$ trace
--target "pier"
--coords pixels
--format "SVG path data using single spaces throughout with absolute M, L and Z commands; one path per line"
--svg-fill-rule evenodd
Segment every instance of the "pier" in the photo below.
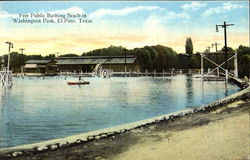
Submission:
M 15 48 L 13 47 L 13 43 L 9 42 L 5 42 L 7 45 L 8 43 L 8 57 L 7 64 L 7 68 L 3 68 L 5 67 L 1 66 L 0 76 L 0 80 L 2 84 L 3 87 L 9 87 L 13 85 L 12 78 L 12 71 L 10 71 L 10 56 L 11 48 Z
M 12 80 L 13 75 L 12 77 L 12 71 L 0 71 L 0 80 L 2 84 L 3 87 L 9 87 L 13 85 Z
M 142 76 L 149 77 L 158 77 L 171 76 L 181 74 L 200 74 L 200 70 L 198 69 L 141 69 L 139 70 L 130 70 L 126 72 L 122 71 L 117 71 L 111 70 L 111 76 L 114 77 L 138 77 Z M 58 75 L 73 76 L 77 76 L 92 77 L 94 73 L 95 76 L 96 75 L 100 72 L 97 72 L 96 70 L 92 72 L 79 72 L 81 73 L 73 72 L 59 72 Z

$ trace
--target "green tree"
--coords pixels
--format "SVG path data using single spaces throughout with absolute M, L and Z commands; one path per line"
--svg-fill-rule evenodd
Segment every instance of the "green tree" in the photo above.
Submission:
M 118 55 L 122 55 L 126 54 L 124 52 L 125 49 L 127 49 L 121 46 L 113 46 L 111 45 L 110 47 L 106 48 L 98 49 L 81 54 L 84 56 L 84 55 L 87 56 L 105 56 Z
M 233 52 L 235 50 L 231 47 L 227 47 L 227 52 Z M 221 51 L 225 52 L 225 45 L 221 50 Z
M 58 56 L 60 57 L 74 57 L 79 56 L 77 54 L 70 53 L 68 54 Z M 53 55 L 53 54 L 52 53 L 52 55 Z M 54 56 L 55 56 L 55 55 L 54 54 Z
M 186 54 L 178 54 L 179 69 L 188 69 L 189 68 L 189 64 L 188 61 L 189 63 L 188 56 Z
M 187 54 L 190 56 L 192 56 L 193 52 L 193 45 L 192 40 L 189 36 L 187 39 L 186 37 L 186 43 L 185 47 L 186 53 Z
M 238 66 L 239 76 L 241 77 L 248 76 L 249 79 L 250 77 L 250 47 L 240 45 L 238 49 L 237 48 L 238 54 Z
M 45 60 L 46 59 L 50 60 L 55 58 L 55 54 L 50 54 L 47 56 L 45 56 Z
M 30 59 L 35 60 L 43 60 L 45 58 L 43 56 L 39 55 L 27 55 L 26 58 L 26 62 L 28 60 L 32 60 Z

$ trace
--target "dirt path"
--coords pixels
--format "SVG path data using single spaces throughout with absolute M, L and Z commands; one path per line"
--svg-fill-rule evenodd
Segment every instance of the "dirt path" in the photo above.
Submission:
M 173 160 L 237 160 L 250 159 L 248 156 L 249 152 L 249 113 L 243 113 L 236 116 L 226 118 L 221 120 L 215 121 L 203 126 L 185 130 L 179 131 L 161 131 L 156 133 L 152 136 L 145 137 L 141 138 L 137 144 L 130 147 L 129 150 L 113 158 L 119 160 L 164 160 L 168 159 Z
M 56 150 L 35 153 L 18 157 L 9 158 L 15 160 L 27 160 L 31 159 L 48 160 L 126 160 L 208 160 L 243 160 L 250 159 L 249 153 L 249 137 L 250 123 L 249 119 L 250 105 L 250 100 L 239 101 L 223 107 L 216 111 L 208 113 L 199 113 L 177 118 L 169 122 L 162 122 L 115 136 L 76 145 L 70 146 Z

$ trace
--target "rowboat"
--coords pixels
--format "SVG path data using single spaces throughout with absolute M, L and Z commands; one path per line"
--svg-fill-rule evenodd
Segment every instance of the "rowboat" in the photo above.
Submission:
M 91 82 L 85 81 L 77 81 L 75 82 L 67 82 L 68 85 L 80 85 L 89 84 Z

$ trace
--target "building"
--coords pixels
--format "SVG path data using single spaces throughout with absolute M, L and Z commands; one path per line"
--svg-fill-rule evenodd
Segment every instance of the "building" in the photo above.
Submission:
M 140 67 L 140 63 L 134 55 L 126 55 L 126 57 L 123 55 L 119 56 L 89 56 L 69 57 L 59 57 L 55 58 L 56 64 L 61 72 L 92 72 L 97 65 L 102 65 L 103 69 L 110 69 L 114 71 L 115 72 L 124 72 L 126 67 L 126 71 L 136 71 L 141 68 Z
M 57 73 L 57 68 L 56 61 L 52 60 L 28 60 L 25 64 L 24 69 L 24 73 L 39 73 L 49 75 L 53 75 Z

